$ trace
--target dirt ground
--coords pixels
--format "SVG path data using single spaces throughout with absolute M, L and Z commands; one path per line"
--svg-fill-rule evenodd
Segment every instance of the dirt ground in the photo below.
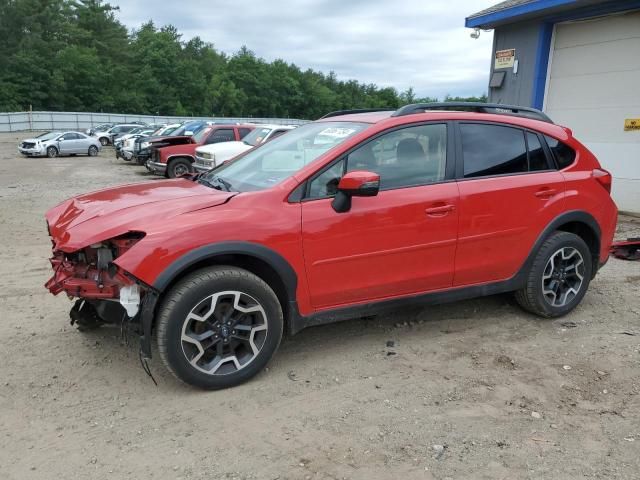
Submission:
M 17 152 L 18 134 L 0 134 L 0 447 L 0 479 L 347 479 L 489 479 L 640 478 L 640 263 L 612 259 L 595 280 L 580 307 L 563 319 L 545 321 L 522 312 L 509 295 L 467 301 L 309 329 L 284 342 L 268 369 L 246 384 L 226 391 L 202 392 L 181 384 L 165 371 L 156 352 L 150 366 L 159 386 L 155 386 L 139 365 L 135 337 L 127 346 L 118 329 L 108 328 L 82 334 L 68 324 L 69 299 L 50 295 L 43 287 L 51 271 L 47 261 L 50 251 L 43 215 L 47 208 L 74 194 L 124 182 L 157 181 L 140 167 L 116 160 L 110 148 L 95 158 L 24 159 Z M 619 237 L 640 236 L 640 219 L 622 218 Z

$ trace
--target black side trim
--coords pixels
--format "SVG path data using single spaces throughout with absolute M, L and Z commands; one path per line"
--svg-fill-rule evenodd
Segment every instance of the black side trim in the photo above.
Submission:
M 359 317 L 396 309 L 406 306 L 418 304 L 431 305 L 514 291 L 524 287 L 527 275 L 538 251 L 544 241 L 561 226 L 570 222 L 580 222 L 589 226 L 597 236 L 599 244 L 601 234 L 599 226 L 595 219 L 588 213 L 583 211 L 569 211 L 560 215 L 550 222 L 538 237 L 527 258 L 516 274 L 508 280 L 488 284 L 457 288 L 445 291 L 416 295 L 390 300 L 376 302 L 318 312 L 305 317 L 295 316 L 291 319 L 290 332 L 294 334 L 305 328 Z
M 140 337 L 140 350 L 143 358 L 147 359 L 151 359 L 152 355 L 151 350 L 151 343 L 152 327 L 155 310 L 159 295 L 155 290 L 149 289 L 144 296 L 141 307 L 140 318 L 142 329 L 142 334 Z
M 277 272 L 285 287 L 288 299 L 295 302 L 297 285 L 297 275 L 289 263 L 278 253 L 262 245 L 250 242 L 221 242 L 203 246 L 189 252 L 176 260 L 163 271 L 153 283 L 153 287 L 161 292 L 165 290 L 174 278 L 194 264 L 221 255 L 245 255 L 257 258 L 267 263 Z

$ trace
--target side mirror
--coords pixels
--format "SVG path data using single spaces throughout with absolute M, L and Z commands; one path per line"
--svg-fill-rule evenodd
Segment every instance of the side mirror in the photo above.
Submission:
M 351 198 L 355 196 L 358 197 L 369 197 L 378 195 L 380 184 L 380 176 L 375 173 L 367 171 L 352 171 L 344 175 L 340 180 L 337 189 L 338 191 L 332 202 L 332 207 L 337 213 L 341 213 L 349 211 L 351 207 Z

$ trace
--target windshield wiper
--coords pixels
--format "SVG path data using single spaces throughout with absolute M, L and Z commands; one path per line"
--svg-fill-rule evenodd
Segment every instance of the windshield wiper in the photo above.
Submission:
M 218 176 L 211 177 L 211 181 L 203 176 L 198 179 L 198 182 L 204 185 L 215 189 L 224 191 L 231 192 L 232 184 Z

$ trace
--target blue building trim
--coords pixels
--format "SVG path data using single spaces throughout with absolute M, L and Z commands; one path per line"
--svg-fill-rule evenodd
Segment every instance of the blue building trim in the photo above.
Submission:
M 543 107 L 546 84 L 546 79 L 548 70 L 551 47 L 551 42 L 553 33 L 554 23 L 544 22 L 540 26 L 536 56 L 531 106 L 541 110 Z
M 472 28 L 481 27 L 494 22 L 514 19 L 512 23 L 518 23 L 516 17 L 530 13 L 540 12 L 541 16 L 537 19 L 540 23 L 534 71 L 533 88 L 532 87 L 530 106 L 540 109 L 543 107 L 546 88 L 546 81 L 552 44 L 553 29 L 556 23 L 574 20 L 578 20 L 626 11 L 640 9 L 640 0 L 619 0 L 598 4 L 558 13 L 554 15 L 544 15 L 543 10 L 574 3 L 576 0 L 538 0 L 529 3 L 478 17 L 466 19 L 466 26 Z
M 489 13 L 481 16 L 465 19 L 465 27 L 472 28 L 480 27 L 490 23 L 508 20 L 523 15 L 540 12 L 547 9 L 574 3 L 577 0 L 540 0 Z

